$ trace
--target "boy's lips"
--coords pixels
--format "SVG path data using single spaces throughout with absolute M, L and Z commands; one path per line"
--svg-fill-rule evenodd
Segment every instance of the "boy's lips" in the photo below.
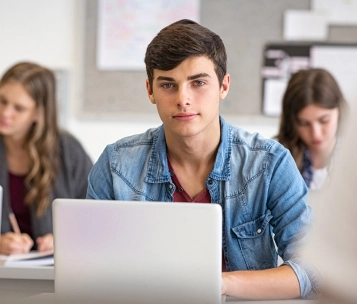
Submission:
M 187 113 L 182 113 L 180 114 L 174 115 L 173 117 L 178 120 L 182 121 L 186 121 L 191 120 L 197 117 L 198 115 L 199 114 Z

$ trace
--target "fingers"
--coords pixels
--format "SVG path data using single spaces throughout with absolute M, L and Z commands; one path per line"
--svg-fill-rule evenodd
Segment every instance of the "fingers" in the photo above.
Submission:
M 37 250 L 41 252 L 46 251 L 53 250 L 54 244 L 53 238 L 53 234 L 47 234 L 47 235 L 37 238 L 36 243 L 37 241 Z
M 0 253 L 8 255 L 11 254 L 17 254 L 26 253 L 30 251 L 34 243 L 30 236 L 24 233 L 22 234 L 18 234 L 11 232 L 1 235 L 0 242 Z M 54 245 L 53 244 L 53 234 L 47 234 L 47 235 L 37 238 L 36 243 L 37 241 L 37 250 L 41 252 L 46 251 L 53 250 Z
M 33 240 L 31 238 L 28 234 L 24 233 L 22 234 L 21 234 L 23 242 L 23 249 L 24 249 L 23 253 L 25 253 L 29 252 L 34 244 Z
M 11 232 L 1 235 L 0 242 L 0 252 L 7 255 L 12 254 L 18 254 L 25 253 L 29 252 L 29 251 L 33 245 L 33 241 L 28 234 L 22 233 L 24 234 L 18 234 Z

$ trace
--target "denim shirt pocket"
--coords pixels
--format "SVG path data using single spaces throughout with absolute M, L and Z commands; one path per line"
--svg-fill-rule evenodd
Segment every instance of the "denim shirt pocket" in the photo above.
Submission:
M 236 237 L 248 270 L 256 270 L 272 268 L 277 266 L 277 259 L 278 257 L 270 228 L 269 222 L 272 216 L 269 210 L 267 213 L 254 220 L 232 228 L 232 230 Z

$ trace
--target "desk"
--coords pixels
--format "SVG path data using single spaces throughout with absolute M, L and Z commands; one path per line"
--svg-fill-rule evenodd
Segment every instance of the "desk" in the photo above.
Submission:
M 1 299 L 23 298 L 25 297 L 37 295 L 43 293 L 54 293 L 54 266 L 28 267 L 14 267 L 0 266 L 0 295 Z
M 282 300 L 269 300 L 257 301 L 239 300 L 235 298 L 229 297 L 228 296 L 225 303 L 230 304 L 316 304 L 321 303 L 317 300 L 298 299 Z
M 256 301 L 239 300 L 235 298 L 228 297 L 225 303 L 230 304 L 319 304 L 318 300 L 310 300 L 296 299 L 288 300 Z M 73 304 L 73 303 L 57 301 L 54 294 L 42 294 L 31 297 L 25 299 L 27 300 L 17 304 Z M 97 301 L 93 302 L 89 301 L 76 301 L 76 304 L 98 304 Z M 119 304 L 121 301 L 110 302 L 106 302 L 104 298 L 102 303 L 109 304 Z M 168 304 L 173 302 L 167 301 Z M 172 303 L 175 304 L 177 303 Z M 201 303 L 196 303 L 199 304 Z
M 0 267 L 0 293 L 1 303 L 14 303 L 35 304 L 44 303 L 48 304 L 55 303 L 59 303 L 55 300 L 54 287 L 54 266 L 28 267 L 8 267 Z M 234 304 L 261 304 L 265 303 L 274 304 L 317 304 L 318 302 L 314 300 L 304 300 L 300 299 L 276 301 L 242 301 L 228 296 L 225 303 Z

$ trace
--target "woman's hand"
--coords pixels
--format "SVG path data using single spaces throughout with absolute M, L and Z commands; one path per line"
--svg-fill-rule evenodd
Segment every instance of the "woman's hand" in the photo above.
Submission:
M 40 252 L 46 251 L 53 250 L 54 246 L 53 234 L 51 233 L 50 233 L 40 237 L 38 237 L 36 241 L 37 243 L 37 250 Z
M 28 253 L 32 247 L 34 243 L 33 241 L 28 234 L 24 233 L 20 234 L 9 232 L 2 235 L 1 234 L 0 241 L 0 253 L 5 255 L 14 254 Z

